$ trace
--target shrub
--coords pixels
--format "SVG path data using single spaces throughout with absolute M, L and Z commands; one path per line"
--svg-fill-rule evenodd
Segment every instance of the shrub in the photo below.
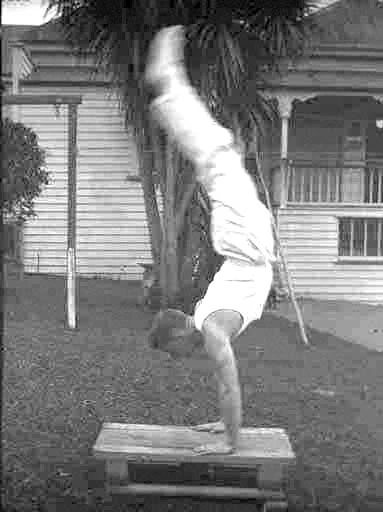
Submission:
M 22 222 L 28 218 L 36 215 L 34 209 L 34 201 L 41 193 L 44 185 L 49 184 L 49 175 L 46 170 L 45 151 L 39 146 L 37 136 L 33 130 L 18 122 L 14 122 L 8 118 L 4 118 L 1 123 L 2 133 L 2 161 L 3 169 L 1 207 L 3 215 L 10 217 L 15 221 Z

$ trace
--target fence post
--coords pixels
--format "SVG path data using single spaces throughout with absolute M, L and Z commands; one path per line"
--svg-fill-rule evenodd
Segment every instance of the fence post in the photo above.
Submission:
M 67 216 L 68 220 L 67 243 L 67 298 L 66 302 L 67 316 L 67 328 L 76 330 L 78 322 L 77 304 L 78 302 L 78 289 L 76 275 L 76 160 L 77 146 L 76 142 L 77 136 L 77 104 L 69 104 L 68 107 L 68 207 Z

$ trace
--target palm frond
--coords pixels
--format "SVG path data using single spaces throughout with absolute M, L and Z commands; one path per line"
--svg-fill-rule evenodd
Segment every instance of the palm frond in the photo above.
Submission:
M 174 23 L 182 23 L 187 26 L 187 38 L 186 55 L 192 80 L 217 117 L 231 127 L 231 117 L 235 114 L 244 126 L 256 122 L 262 125 L 262 117 L 272 117 L 272 112 L 253 85 L 259 65 L 267 59 L 272 63 L 280 58 L 300 51 L 307 31 L 305 16 L 314 3 L 306 0 L 236 0 L 148 0 L 144 2 L 137 0 L 49 0 L 49 8 L 61 16 L 61 20 L 67 40 L 81 53 L 92 53 L 96 58 L 96 66 L 112 75 L 120 93 L 121 103 L 124 108 L 127 124 L 134 127 L 138 139 L 148 122 L 148 96 L 143 83 L 143 74 L 148 46 L 155 32 L 162 26 Z

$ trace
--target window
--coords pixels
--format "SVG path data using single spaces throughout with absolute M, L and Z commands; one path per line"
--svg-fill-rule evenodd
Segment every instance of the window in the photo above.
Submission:
M 350 121 L 346 123 L 345 128 L 345 132 L 343 152 L 343 157 L 344 161 L 349 163 L 353 162 L 355 163 L 359 162 L 364 161 L 365 157 L 365 124 L 360 121 Z
M 364 203 L 383 203 L 383 165 L 377 166 L 370 165 L 365 168 L 364 177 Z
M 368 123 L 366 131 L 366 158 L 368 161 L 381 160 L 383 159 L 383 127 L 381 119 L 378 119 Z
M 383 257 L 383 218 L 360 218 L 348 217 L 339 219 L 338 242 L 338 253 L 339 257 L 368 258 L 379 258 Z

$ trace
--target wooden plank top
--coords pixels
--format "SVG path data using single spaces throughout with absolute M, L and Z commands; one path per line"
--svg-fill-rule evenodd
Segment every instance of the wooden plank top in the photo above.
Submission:
M 216 441 L 223 435 L 203 432 L 197 432 L 186 426 L 165 426 L 138 424 L 104 423 L 93 448 L 93 454 L 100 459 L 121 459 L 138 463 L 149 462 L 166 464 L 197 463 L 223 464 L 233 466 L 242 466 L 251 467 L 267 462 L 289 463 L 295 459 L 288 437 L 284 429 L 268 428 L 242 428 L 240 434 L 239 448 L 235 453 L 226 455 L 199 455 L 192 452 L 195 447 Z
M 50 105 L 67 104 L 65 105 L 73 104 L 77 105 L 82 103 L 82 99 L 80 95 L 47 95 L 39 94 L 41 95 L 21 94 L 11 94 L 2 96 L 2 100 L 4 104 L 21 105 Z

